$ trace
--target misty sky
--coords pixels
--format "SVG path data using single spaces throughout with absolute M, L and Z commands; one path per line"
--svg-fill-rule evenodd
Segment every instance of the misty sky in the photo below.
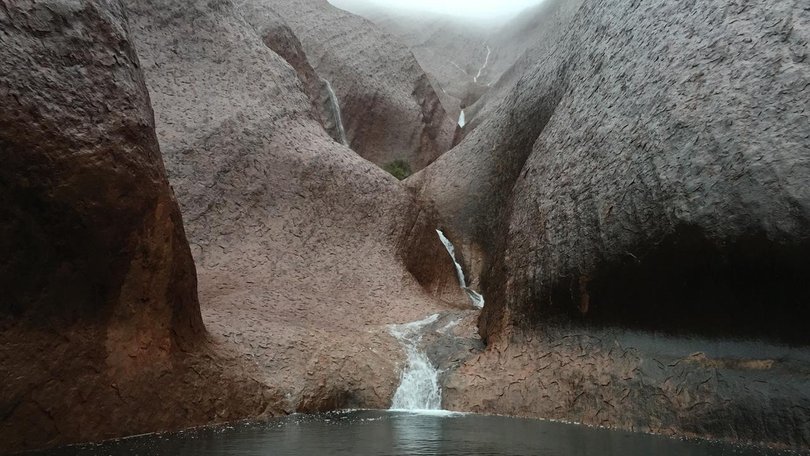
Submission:
M 526 8 L 540 3 L 544 0 L 328 0 L 334 5 L 341 8 L 357 6 L 364 4 L 369 4 L 393 8 L 444 14 L 473 19 L 485 20 L 512 16 Z

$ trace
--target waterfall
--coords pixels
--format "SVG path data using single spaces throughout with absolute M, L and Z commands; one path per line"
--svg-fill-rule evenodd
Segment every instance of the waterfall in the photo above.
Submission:
M 388 326 L 390 333 L 404 345 L 407 356 L 407 366 L 402 373 L 400 384 L 394 395 L 391 410 L 441 410 L 441 391 L 438 379 L 438 372 L 424 352 L 419 350 L 418 345 L 422 336 L 422 328 L 437 321 L 440 315 L 434 314 L 422 320 L 405 324 Z
M 487 67 L 489 58 L 491 53 L 491 49 L 487 44 L 487 53 L 485 61 L 481 68 L 479 70 L 477 74 L 474 78 L 474 82 L 477 83 L 477 81 L 484 69 Z
M 335 125 L 338 131 L 341 144 L 349 146 L 346 136 L 339 104 L 338 99 L 329 81 L 322 78 L 322 80 L 325 84 L 329 95 L 330 105 L 333 114 Z
M 465 115 L 463 108 L 460 113 L 460 116 L 458 122 L 459 127 L 463 128 L 466 124 Z
M 465 292 L 475 307 L 480 308 L 484 308 L 484 297 L 467 286 L 465 276 L 462 267 L 455 258 L 455 249 L 452 243 L 444 234 L 441 230 L 437 229 L 436 231 L 440 239 L 450 256 L 454 264 L 460 286 Z

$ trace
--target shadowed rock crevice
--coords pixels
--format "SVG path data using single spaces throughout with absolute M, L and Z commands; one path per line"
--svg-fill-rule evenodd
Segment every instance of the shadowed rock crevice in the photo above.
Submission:
M 627 252 L 594 267 L 590 273 L 582 275 L 573 270 L 547 289 L 529 289 L 522 299 L 533 304 L 530 312 L 531 320 L 524 322 L 532 326 L 551 318 L 564 316 L 587 325 L 607 325 L 666 332 L 676 334 L 699 334 L 705 336 L 768 339 L 798 344 L 810 344 L 806 326 L 810 313 L 806 304 L 810 296 L 805 280 L 810 272 L 806 260 L 810 251 L 810 243 L 782 245 L 764 235 L 742 237 L 719 245 L 707 238 L 698 226 L 681 226 L 645 251 Z

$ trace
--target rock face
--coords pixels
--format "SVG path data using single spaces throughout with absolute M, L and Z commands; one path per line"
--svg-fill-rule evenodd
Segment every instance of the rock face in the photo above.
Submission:
M 196 298 L 196 279 L 178 208 L 167 182 L 154 130 L 152 113 L 136 54 L 130 43 L 120 7 L 93 2 L 77 5 L 54 2 L 54 8 L 22 1 L 2 15 L 3 57 L 7 71 L 2 74 L 2 123 L 3 252 L 17 253 L 3 259 L 3 289 L 11 293 L 1 306 L 3 315 L 27 319 L 41 318 L 70 325 L 88 316 L 127 326 L 130 319 L 156 319 L 165 331 L 173 330 L 176 334 L 148 337 L 160 345 L 174 338 L 191 338 L 202 330 Z
M 583 31 L 568 42 L 566 56 L 557 68 L 540 68 L 533 78 L 558 74 L 561 97 L 550 120 L 534 144 L 513 190 L 502 272 L 510 279 L 502 290 L 504 309 L 515 309 L 514 319 L 569 311 L 599 320 L 613 319 L 635 323 L 756 334 L 758 330 L 808 343 L 807 332 L 793 323 L 797 317 L 810 315 L 803 303 L 810 296 L 798 279 L 809 271 L 803 260 L 810 247 L 810 148 L 807 86 L 810 67 L 806 54 L 810 13 L 790 2 L 775 1 L 767 5 L 731 7 L 719 4 L 650 4 L 653 14 L 630 2 L 609 7 L 597 2 L 585 6 L 574 28 Z M 639 38 L 626 46 L 619 35 L 627 29 Z M 665 25 L 655 19 L 669 17 Z
M 293 67 L 304 86 L 305 91 L 311 102 L 313 115 L 318 119 L 333 139 L 346 145 L 345 132 L 341 132 L 341 115 L 339 105 L 335 105 L 329 92 L 330 88 L 327 81 L 318 76 L 311 64 L 298 38 L 280 16 L 270 7 L 269 3 L 251 2 L 244 2 L 239 5 L 242 17 L 252 25 L 266 46 L 285 60 L 289 65 Z
M 459 119 L 460 109 L 464 107 L 466 124 L 461 136 L 470 132 L 480 124 L 514 88 L 515 83 L 535 62 L 544 58 L 552 49 L 558 35 L 564 32 L 583 0 L 546 0 L 523 11 L 513 18 L 492 18 L 484 20 L 464 19 L 433 13 L 426 13 L 394 9 L 362 0 L 333 0 L 335 5 L 370 19 L 382 29 L 395 35 L 412 50 L 419 63 L 432 78 L 442 102 L 455 119 Z
M 453 267 L 435 233 L 436 221 L 396 179 L 328 136 L 315 116 L 296 69 L 272 50 L 284 48 L 260 23 L 274 11 L 267 3 L 241 4 L 238 9 L 231 2 L 134 0 L 127 2 L 132 32 L 144 69 L 155 112 L 158 136 L 170 179 L 180 202 L 198 271 L 202 315 L 218 350 L 258 367 L 255 379 L 282 392 L 281 408 L 287 412 L 308 412 L 338 408 L 386 408 L 398 383 L 402 348 L 388 333 L 386 325 L 417 320 L 453 302 L 464 303 L 453 274 Z
M 444 406 L 449 409 L 545 418 L 679 437 L 708 437 L 807 448 L 810 441 L 810 405 L 807 350 L 755 341 L 720 341 L 711 339 L 674 337 L 616 329 L 589 329 L 545 325 L 543 331 L 513 337 L 508 344 L 498 344 L 466 361 L 456 370 L 449 370 L 443 385 Z
M 0 15 L 0 57 L 4 63 L 0 78 L 0 222 L 0 287 L 4 295 L 0 309 L 0 431 L 4 450 L 70 439 L 97 438 L 116 426 L 119 431 L 137 431 L 148 411 L 161 415 L 153 408 L 137 413 L 130 401 L 147 398 L 146 387 L 167 384 L 158 377 L 175 372 L 176 354 L 199 343 L 203 330 L 197 299 L 195 270 L 178 207 L 167 181 L 154 131 L 152 110 L 121 7 L 116 2 L 17 2 L 5 5 Z M 95 409 L 89 413 L 81 409 L 86 405 Z M 167 417 L 152 417 L 155 423 Z
M 410 49 L 422 68 L 433 78 L 434 86 L 444 106 L 454 119 L 458 119 L 461 104 L 470 105 L 482 92 L 487 90 L 487 84 L 497 79 L 497 74 L 491 70 L 497 68 L 495 55 L 487 59 L 487 42 L 496 27 L 491 24 L 482 24 L 439 14 L 396 9 L 371 2 L 348 0 L 339 0 L 330 2 L 338 7 L 368 19 L 381 29 L 395 36 Z M 486 61 L 487 67 L 478 74 Z
M 516 84 L 503 103 L 455 149 L 408 181 L 433 201 L 457 242 L 482 257 L 481 280 L 487 303 L 478 325 L 489 346 L 481 361 L 472 363 L 456 387 L 460 390 L 476 382 L 488 391 L 521 390 L 521 394 L 496 396 L 476 402 L 476 410 L 561 418 L 596 423 L 597 404 L 585 411 L 563 404 L 552 414 L 543 400 L 521 409 L 538 385 L 516 372 L 532 372 L 547 364 L 542 355 L 551 351 L 565 365 L 565 356 L 579 357 L 605 369 L 571 370 L 572 399 L 607 376 L 630 388 L 629 380 L 594 353 L 561 353 L 555 342 L 529 343 L 542 325 L 544 335 L 560 324 L 574 325 L 573 334 L 595 334 L 601 325 L 713 336 L 762 337 L 801 344 L 810 342 L 801 322 L 807 320 L 806 261 L 810 239 L 810 133 L 807 113 L 809 10 L 789 1 L 736 5 L 719 2 L 585 1 L 568 29 Z M 770 421 L 808 424 L 805 412 L 774 404 L 807 401 L 806 385 L 786 394 L 773 392 L 774 402 L 725 400 L 762 379 L 749 372 L 743 375 L 745 386 L 717 387 L 695 394 L 661 406 L 660 417 L 672 414 L 677 432 L 688 432 L 689 423 L 727 423 L 698 427 L 707 435 L 807 445 L 807 434 L 769 431 Z M 647 409 L 648 400 L 630 397 L 609 421 L 626 428 Z M 500 359 L 518 357 L 522 346 L 542 350 L 532 361 L 507 367 Z M 655 387 L 668 389 L 666 376 L 651 380 Z M 502 369 L 519 377 L 497 378 Z M 753 425 L 750 416 L 771 416 Z M 615 405 L 613 392 L 603 397 Z
M 804 271 L 798 260 L 807 247 L 809 194 L 805 183 L 809 173 L 806 109 L 805 11 L 785 2 L 775 2 L 765 11 L 747 7 L 649 5 L 650 14 L 633 4 L 584 4 L 572 28 L 581 32 L 562 35 L 554 51 L 525 76 L 494 117 L 452 152 L 412 181 L 424 186 L 459 232 L 488 246 L 493 264 L 504 261 L 490 273 L 506 279 L 491 289 L 503 298 L 498 308 L 517 310 L 512 320 L 559 311 L 594 315 L 629 304 L 631 296 L 622 296 L 609 272 L 646 281 L 631 287 L 641 295 L 671 280 L 680 284 L 685 278 L 695 293 L 721 288 L 708 282 L 715 281 L 775 289 L 768 280 L 789 280 Z M 787 292 L 774 298 L 788 306 L 787 313 L 803 312 Z M 618 35 L 629 29 L 639 38 L 626 45 Z M 502 230 L 492 237 L 498 224 L 486 221 L 493 218 L 503 220 Z M 685 28 L 707 31 L 693 35 L 684 33 Z M 786 29 L 773 30 L 770 18 Z M 780 274 L 767 273 L 766 268 L 780 268 Z M 671 17 L 663 26 L 655 17 Z
M 471 105 L 464 111 L 469 122 L 464 130 L 465 134 L 473 130 L 485 120 L 490 117 L 501 102 L 513 91 L 517 90 L 516 85 L 522 76 L 538 62 L 547 58 L 550 53 L 554 51 L 557 39 L 561 35 L 571 26 L 571 22 L 583 2 L 582 0 L 546 0 L 538 5 L 529 9 L 493 33 L 488 43 L 494 51 L 491 73 L 498 78 L 493 79 L 487 90 Z
M 422 169 L 451 147 L 456 124 L 455 120 L 447 115 L 427 76 L 407 48 L 366 20 L 331 6 L 324 0 L 262 0 L 254 3 L 274 9 L 281 15 L 301 41 L 310 61 L 320 76 L 329 81 L 337 94 L 349 144 L 361 156 L 382 167 L 399 160 L 407 162 L 413 171 Z
M 385 326 L 422 318 L 428 313 L 464 302 L 453 275 L 453 267 L 434 231 L 436 219 L 395 179 L 329 137 L 308 92 L 305 61 L 281 21 L 275 33 L 259 33 L 231 2 L 139 1 L 126 2 L 19 2 L 0 13 L 2 58 L 13 71 L 0 73 L 3 169 L 0 173 L 3 252 L 1 282 L 7 295 L 0 317 L 0 381 L 0 437 L 5 451 L 108 438 L 281 413 L 351 407 L 386 407 L 398 382 L 402 351 Z M 197 274 L 167 173 L 176 189 L 198 265 Z M 167 166 L 164 172 L 159 141 Z

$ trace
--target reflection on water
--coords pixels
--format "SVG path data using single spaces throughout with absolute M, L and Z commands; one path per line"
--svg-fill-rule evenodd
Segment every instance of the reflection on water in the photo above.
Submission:
M 413 455 L 605 456 L 710 456 L 735 455 L 742 456 L 792 454 L 788 452 L 730 445 L 716 442 L 675 440 L 661 437 L 534 420 L 461 414 L 372 411 L 352 411 L 313 416 L 293 416 L 268 422 L 202 429 L 171 434 L 140 436 L 101 444 L 65 448 L 36 454 L 53 456 L 84 455 L 122 456 L 126 455 L 173 456 L 239 455 L 250 456 L 325 455 Z

